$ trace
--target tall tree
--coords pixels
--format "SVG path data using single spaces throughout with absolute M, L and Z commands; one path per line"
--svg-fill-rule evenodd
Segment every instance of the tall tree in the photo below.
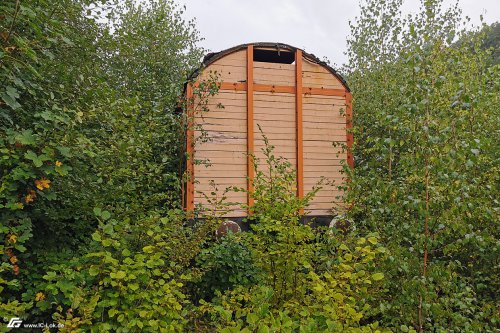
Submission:
M 498 183 L 498 145 L 493 138 L 499 134 L 499 67 L 488 67 L 489 52 L 482 49 L 483 34 L 467 32 L 458 5 L 444 10 L 441 0 L 422 0 L 420 13 L 404 17 L 401 13 L 402 0 L 366 1 L 361 7 L 361 16 L 351 25 L 352 35 L 349 41 L 348 80 L 353 91 L 355 118 L 355 173 L 352 184 L 353 217 L 361 228 L 380 232 L 393 254 L 386 267 L 389 274 L 386 299 L 373 314 L 383 318 L 383 324 L 405 331 L 478 331 L 491 329 L 498 324 L 492 317 L 497 283 L 490 278 L 498 273 L 498 200 L 498 188 L 492 184 Z M 467 38 L 467 43 L 455 44 L 462 38 Z

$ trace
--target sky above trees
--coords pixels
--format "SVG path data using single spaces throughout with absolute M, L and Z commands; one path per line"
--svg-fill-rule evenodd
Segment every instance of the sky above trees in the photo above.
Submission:
M 359 12 L 359 1 L 333 0 L 315 0 L 311 1 L 297 0 L 258 0 L 246 1 L 224 0 L 181 0 L 180 3 L 187 5 L 186 18 L 196 17 L 197 26 L 205 40 L 200 44 L 205 48 L 214 51 L 219 51 L 242 43 L 263 41 L 287 43 L 301 48 L 321 58 L 326 57 L 334 64 L 343 64 L 348 58 L 343 54 L 347 48 L 346 40 L 349 33 L 349 21 L 354 21 Z M 476 25 L 480 24 L 480 15 L 483 15 L 485 22 L 489 24 L 500 20 L 500 0 L 461 0 L 460 5 L 464 14 L 471 18 L 471 23 Z M 406 0 L 403 9 L 409 13 L 417 11 L 420 5 L 420 1 L 414 0 Z M 456 2 L 455 0 L 445 0 L 446 5 L 450 6 Z

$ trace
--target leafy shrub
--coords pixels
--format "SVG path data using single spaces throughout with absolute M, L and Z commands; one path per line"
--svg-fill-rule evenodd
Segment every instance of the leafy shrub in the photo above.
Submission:
M 49 308 L 54 309 L 53 319 L 65 325 L 64 331 L 95 332 L 128 331 L 133 332 L 183 332 L 189 317 L 189 302 L 183 285 L 192 278 L 183 263 L 192 260 L 199 252 L 197 244 L 200 244 L 197 231 L 190 227 L 179 231 L 186 218 L 181 211 L 171 211 L 167 217 L 150 216 L 133 225 L 127 220 L 119 222 L 111 217 L 110 212 L 96 209 L 95 213 L 101 221 L 99 229 L 92 235 L 91 251 L 82 258 L 75 258 L 71 263 L 54 265 L 44 277 L 45 283 L 42 288 L 43 297 L 36 306 L 45 310 Z M 186 244 L 194 244 L 194 247 L 184 247 L 185 258 L 176 257 L 178 248 L 170 240 L 174 238 Z M 213 234 L 212 230 L 204 236 L 209 237 Z
M 255 284 L 258 280 L 260 271 L 255 267 L 254 257 L 252 249 L 245 245 L 239 236 L 230 233 L 206 249 L 202 250 L 196 259 L 197 265 L 201 271 L 202 275 L 200 282 L 196 283 L 196 293 L 200 298 L 210 301 L 217 291 L 224 292 L 238 286 L 247 286 Z
M 314 190 L 302 199 L 295 197 L 295 174 L 289 162 L 274 156 L 274 148 L 264 135 L 266 146 L 263 150 L 266 157 L 264 173 L 256 166 L 253 196 L 255 200 L 252 217 L 251 231 L 241 236 L 247 246 L 252 249 L 262 276 L 258 284 L 248 286 L 240 285 L 231 290 L 219 291 L 211 303 L 201 301 L 200 311 L 206 314 L 205 325 L 222 332 L 264 332 L 281 330 L 287 332 L 297 331 L 312 332 L 364 332 L 381 331 L 374 320 L 361 324 L 360 322 L 370 305 L 362 300 L 370 293 L 368 286 L 375 285 L 371 289 L 376 290 L 384 275 L 376 270 L 374 261 L 386 252 L 379 244 L 376 235 L 370 235 L 366 238 L 360 237 L 335 239 L 335 232 L 325 232 L 300 223 L 300 212 L 314 195 Z

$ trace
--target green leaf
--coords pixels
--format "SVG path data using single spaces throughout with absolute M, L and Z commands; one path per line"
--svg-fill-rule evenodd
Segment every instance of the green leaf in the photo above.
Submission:
M 114 279 L 120 280 L 125 278 L 126 274 L 124 271 L 117 271 L 116 273 L 112 272 L 110 273 L 110 277 Z
M 94 232 L 92 235 L 92 239 L 95 241 L 100 242 L 101 240 L 101 236 L 98 232 Z
M 148 253 L 149 253 L 149 254 L 154 252 L 154 246 L 147 246 L 143 247 L 143 252 Z
M 74 46 L 74 43 L 68 38 L 64 36 L 61 36 L 61 38 L 66 44 L 70 46 Z
M 30 150 L 24 154 L 24 156 L 25 158 L 31 160 L 36 167 L 41 167 L 43 164 L 43 162 L 49 160 L 49 158 L 45 155 L 44 154 L 38 155 L 32 151 Z
M 15 249 L 21 252 L 24 252 L 28 249 L 23 245 L 18 243 L 17 242 L 14 246 Z
M 93 210 L 95 216 L 100 217 L 102 212 L 101 208 L 95 207 Z
M 56 165 L 55 170 L 59 175 L 64 176 L 68 175 L 68 171 L 72 169 L 71 167 L 64 165 L 57 167 Z
M 350 250 L 349 249 L 345 244 L 341 244 L 339 248 L 340 249 L 346 251 Z
M 0 96 L 4 102 L 14 110 L 16 110 L 22 106 L 13 98 L 9 95 L 4 93 L 3 92 Z
M 99 274 L 99 270 L 98 266 L 91 266 L 89 270 L 89 274 L 92 276 L 97 276 Z
M 372 279 L 375 281 L 378 281 L 384 278 L 384 274 L 382 273 L 376 273 L 372 275 Z
M 116 309 L 110 309 L 108 312 L 109 317 L 111 317 L 111 318 L 115 316 L 118 312 L 118 310 Z
M 14 99 L 16 99 L 20 97 L 19 93 L 17 89 L 11 86 L 7 86 L 6 89 L 6 93 Z
M 103 232 L 107 234 L 108 235 L 113 235 L 114 231 L 113 225 L 109 223 L 103 226 Z
M 111 216 L 110 212 L 109 212 L 105 210 L 101 212 L 101 216 L 103 220 L 108 220 Z
M 59 146 L 55 148 L 60 152 L 62 156 L 70 158 L 71 156 L 72 158 L 71 149 L 68 147 Z
M 248 323 L 251 325 L 252 325 L 257 322 L 258 318 L 259 319 L 257 315 L 253 313 L 248 313 L 246 318 Z
M 16 141 L 24 145 L 34 145 L 35 143 L 35 138 L 33 134 L 32 130 L 23 130 L 21 133 L 16 136 Z
M 257 333 L 268 333 L 270 332 L 268 327 L 265 325 L 263 324 L 259 326 Z

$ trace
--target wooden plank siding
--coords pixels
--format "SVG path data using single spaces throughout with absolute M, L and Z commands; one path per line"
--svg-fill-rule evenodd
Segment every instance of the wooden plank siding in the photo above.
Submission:
M 332 89 L 344 89 L 343 84 L 330 72 L 324 67 L 318 64 L 313 63 L 304 58 L 302 67 L 303 85 L 307 87 L 323 88 Z
M 304 134 L 304 183 L 305 191 L 311 191 L 321 176 L 336 185 L 323 185 L 305 211 L 312 215 L 317 215 L 321 212 L 330 211 L 335 206 L 334 202 L 341 202 L 342 192 L 337 187 L 345 182 L 340 161 L 346 159 L 346 154 L 338 147 L 333 146 L 333 141 L 345 145 L 346 139 L 345 96 L 329 96 L 308 94 L 306 89 L 303 100 Z M 340 89 L 344 87 L 336 77 L 322 66 L 304 60 L 303 65 L 303 85 L 308 87 L 334 89 Z
M 261 62 L 254 62 L 254 82 L 257 84 L 275 85 L 286 86 L 295 86 L 295 65 L 287 64 L 280 64 Z
M 254 121 L 255 125 L 254 129 L 255 151 L 255 155 L 258 161 L 258 168 L 262 170 L 266 170 L 265 160 L 266 158 L 263 152 L 265 146 L 262 134 L 259 129 L 259 125 L 263 133 L 268 138 L 271 145 L 275 146 L 274 152 L 276 156 L 280 156 L 286 158 L 294 167 L 296 163 L 296 154 L 295 139 L 296 135 L 295 102 L 295 94 L 281 93 L 255 92 L 254 95 L 255 100 L 254 105 Z M 292 83 L 295 78 L 294 73 L 294 66 L 285 64 L 267 64 L 267 65 L 276 67 L 285 65 Z
M 313 216 L 332 215 L 334 207 L 342 205 L 343 190 L 336 187 L 345 184 L 346 180 L 342 170 L 342 161 L 347 161 L 347 153 L 334 146 L 334 141 L 345 145 L 350 137 L 345 132 L 350 123 L 346 117 L 346 98 L 348 92 L 342 82 L 322 65 L 314 63 L 303 57 L 301 50 L 297 51 L 295 62 L 291 64 L 272 63 L 253 61 L 253 46 L 249 45 L 247 50 L 240 50 L 226 55 L 207 66 L 198 77 L 206 79 L 211 71 L 219 74 L 224 86 L 217 95 L 210 98 L 207 107 L 211 110 L 203 114 L 195 114 L 194 122 L 202 126 L 203 132 L 197 128 L 192 132 L 196 143 L 193 151 L 195 163 L 191 166 L 194 179 L 190 189 L 194 205 L 201 205 L 208 209 L 212 209 L 203 193 L 211 197 L 214 191 L 217 197 L 221 197 L 226 187 L 235 186 L 252 190 L 252 173 L 247 152 L 253 152 L 258 161 L 258 167 L 265 170 L 264 142 L 259 126 L 275 148 L 275 155 L 285 158 L 298 170 L 297 195 L 308 194 L 322 177 L 336 185 L 324 185 L 304 212 Z M 226 202 L 234 203 L 225 217 L 243 217 L 247 215 L 244 204 L 253 205 L 245 192 L 228 192 Z
M 202 124 L 203 131 L 197 130 L 193 133 L 197 142 L 195 149 L 195 159 L 194 172 L 195 176 L 194 189 L 194 196 L 195 206 L 200 204 L 207 209 L 212 209 L 202 192 L 211 197 L 215 197 L 211 193 L 215 191 L 220 198 L 226 187 L 233 186 L 245 187 L 247 174 L 246 156 L 247 142 L 246 130 L 239 130 L 246 127 L 246 93 L 237 91 L 224 91 L 211 99 L 208 105 L 209 111 L 203 114 L 197 114 L 195 120 L 198 124 Z M 239 202 L 240 205 L 232 206 L 232 215 L 245 216 L 242 212 L 241 203 L 245 202 L 243 193 L 228 192 L 226 202 Z M 216 108 L 219 103 L 225 105 L 224 109 Z M 199 142 L 203 134 L 208 141 Z M 213 180 L 217 190 L 210 184 Z M 227 174 L 229 166 L 232 174 Z

